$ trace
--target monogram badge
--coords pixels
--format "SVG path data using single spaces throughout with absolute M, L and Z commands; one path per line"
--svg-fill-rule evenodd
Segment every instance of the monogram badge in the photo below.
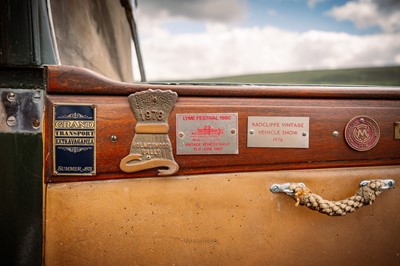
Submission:
M 162 167 L 168 169 L 158 169 L 158 175 L 162 176 L 175 174 L 179 169 L 179 165 L 174 160 L 171 143 L 168 134 L 169 129 L 168 120 L 170 113 L 173 108 L 178 96 L 175 92 L 169 91 L 153 90 L 149 90 L 132 94 L 128 98 L 131 109 L 136 119 L 137 123 L 135 127 L 135 134 L 130 149 L 129 155 L 122 159 L 120 163 L 120 169 L 125 172 L 135 172 L 143 170 Z
M 345 139 L 349 146 L 355 150 L 360 151 L 366 151 L 370 150 L 375 147 L 379 140 L 380 136 L 380 130 L 378 125 L 376 121 L 369 117 L 365 116 L 358 116 L 351 119 L 347 124 L 345 130 Z

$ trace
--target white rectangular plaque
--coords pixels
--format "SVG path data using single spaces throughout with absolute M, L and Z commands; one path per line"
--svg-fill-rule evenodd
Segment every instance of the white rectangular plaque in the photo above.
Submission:
M 238 113 L 191 113 L 187 114 L 176 114 L 176 132 L 177 154 L 182 155 L 211 154 L 238 154 Z
M 309 117 L 289 117 L 267 116 L 249 116 L 248 119 L 247 147 L 260 147 L 283 148 L 309 148 Z

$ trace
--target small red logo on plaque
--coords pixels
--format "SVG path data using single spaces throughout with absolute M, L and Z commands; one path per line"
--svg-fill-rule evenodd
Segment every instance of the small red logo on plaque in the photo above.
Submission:
M 345 139 L 349 146 L 355 150 L 360 151 L 367 151 L 372 149 L 378 143 L 380 136 L 380 130 L 378 125 L 376 121 L 369 117 L 365 116 L 358 116 L 351 119 L 347 124 L 345 130 Z
M 191 132 L 192 136 L 220 136 L 224 134 L 224 128 L 214 128 L 210 126 L 206 126 L 202 128 L 197 128 L 197 131 Z

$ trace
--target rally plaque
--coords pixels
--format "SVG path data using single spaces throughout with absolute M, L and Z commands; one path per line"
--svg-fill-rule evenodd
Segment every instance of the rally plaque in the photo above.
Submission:
M 53 105 L 53 175 L 96 175 L 96 109 L 94 105 L 86 104 L 76 104 L 66 105 Z
M 171 143 L 168 135 L 169 129 L 168 119 L 171 111 L 178 97 L 177 93 L 169 90 L 162 91 L 149 89 L 145 91 L 137 92 L 128 96 L 128 102 L 137 122 L 135 128 L 135 133 L 130 148 L 130 153 L 121 160 L 120 165 L 120 169 L 125 172 L 130 173 L 154 168 L 158 168 L 158 175 L 163 176 L 175 174 L 179 170 L 179 166 L 174 159 Z
M 191 114 L 176 114 L 176 131 L 177 155 L 194 155 L 203 154 L 207 155 L 218 154 L 239 154 L 238 143 L 238 113 L 193 113 Z
M 248 138 L 247 147 L 259 147 L 282 148 L 309 148 L 309 117 L 289 117 L 267 116 L 248 116 L 248 132 L 247 134 Z

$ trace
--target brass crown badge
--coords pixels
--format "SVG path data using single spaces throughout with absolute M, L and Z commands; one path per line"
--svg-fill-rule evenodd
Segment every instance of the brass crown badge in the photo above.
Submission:
M 168 120 L 170 113 L 173 108 L 178 96 L 176 92 L 169 91 L 153 90 L 149 90 L 135 93 L 128 96 L 130 107 L 136 119 L 137 123 L 135 127 L 135 134 L 131 146 L 129 155 L 122 159 L 120 163 L 120 169 L 125 172 L 135 172 L 148 169 L 162 167 L 168 169 L 158 169 L 159 175 L 171 175 L 177 172 L 179 168 L 173 157 L 172 146 L 168 134 L 169 129 Z

